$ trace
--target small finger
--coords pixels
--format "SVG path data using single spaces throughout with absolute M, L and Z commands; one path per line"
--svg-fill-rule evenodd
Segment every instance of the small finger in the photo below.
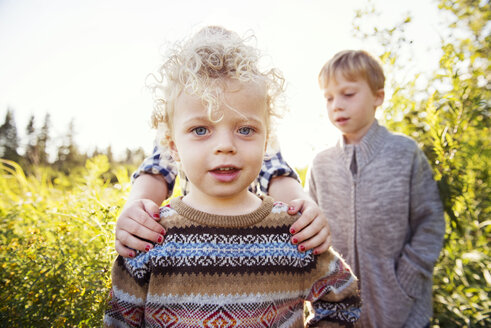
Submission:
M 160 223 L 157 222 L 144 211 L 142 210 L 138 210 L 131 214 L 131 219 L 143 227 L 139 228 L 140 230 L 145 231 L 150 230 L 157 233 L 164 235 L 165 234 L 165 230 Z M 136 235 L 141 238 L 147 239 L 145 235 L 140 235 L 137 231 L 133 230 L 128 230 L 128 228 L 124 229 Z M 133 225 L 133 229 L 138 226 Z
M 135 251 L 127 247 L 126 247 L 117 240 L 115 242 L 115 248 L 118 254 L 126 258 L 132 258 L 136 256 L 136 255 Z
M 143 207 L 144 209 L 154 220 L 159 221 L 160 221 L 160 210 L 158 205 L 152 201 L 148 200 L 142 200 Z
M 325 228 L 320 221 L 313 220 L 309 225 L 292 235 L 292 241 L 294 237 L 298 243 L 300 243 L 316 236 L 321 230 Z M 291 230 L 295 229 L 292 226 Z
M 315 216 L 315 215 L 314 211 L 310 211 L 308 210 L 304 212 L 303 212 L 299 218 L 294 222 L 290 228 L 290 233 L 295 234 L 302 230 L 306 227 L 310 225 L 313 220 L 314 222 Z
M 303 201 L 299 200 L 292 200 L 289 204 L 288 210 L 288 214 L 293 215 L 298 213 L 299 212 L 303 205 Z
M 321 254 L 327 251 L 331 246 L 331 235 L 329 234 L 324 243 L 320 246 L 315 248 L 314 250 L 314 254 L 316 255 Z
M 124 230 L 120 230 L 116 232 L 116 242 L 119 242 L 124 247 L 145 252 L 147 252 L 154 247 L 151 239 L 144 238 L 147 240 L 143 240 L 138 238 Z M 156 239 L 161 242 L 163 241 L 163 236 L 160 236 L 160 239 L 158 236 Z
M 322 245 L 325 243 L 329 236 L 328 231 L 327 229 L 322 229 L 321 231 L 317 233 L 314 237 L 310 238 L 298 245 L 300 251 L 304 251 L 319 247 L 321 251 L 322 249 L 323 251 Z

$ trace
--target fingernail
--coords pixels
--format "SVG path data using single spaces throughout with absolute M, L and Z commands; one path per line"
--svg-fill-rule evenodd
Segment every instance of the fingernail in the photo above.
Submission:
M 314 250 L 313 253 L 314 255 L 318 255 L 319 252 L 316 250 Z
M 151 246 L 150 245 L 146 245 L 145 250 L 147 253 L 151 248 Z
M 297 238 L 293 238 L 292 241 L 293 244 L 296 244 L 298 242 Z
M 163 239 L 163 236 L 159 236 L 157 241 L 159 244 L 162 243 Z
M 290 232 L 291 234 L 295 234 L 296 231 L 292 228 L 291 227 Z
M 130 258 L 134 258 L 135 254 L 132 252 L 130 252 L 129 255 Z
M 291 205 L 288 209 L 289 211 L 293 211 L 294 209 L 293 205 L 292 207 Z
M 299 245 L 301 246 L 299 247 L 301 252 L 305 251 L 305 247 L 303 245 Z
M 166 233 L 165 229 L 162 229 L 161 232 L 162 235 L 165 235 Z
M 160 215 L 157 213 L 156 213 L 152 215 L 154 216 L 152 217 L 156 218 L 160 218 Z

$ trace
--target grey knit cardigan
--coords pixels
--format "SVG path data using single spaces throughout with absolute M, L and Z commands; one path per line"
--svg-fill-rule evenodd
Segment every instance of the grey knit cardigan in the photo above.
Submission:
M 425 156 L 413 140 L 405 136 L 391 133 L 375 121 L 360 143 L 355 145 L 345 144 L 342 138 L 334 147 L 324 150 L 316 156 L 310 169 L 308 185 L 310 194 L 327 216 L 332 233 L 333 246 L 346 260 L 360 280 L 363 305 L 360 323 L 364 327 L 422 327 L 429 322 L 432 314 L 432 272 L 442 247 L 445 225 L 441 201 L 429 164 Z M 349 168 L 356 152 L 356 172 L 352 173 Z

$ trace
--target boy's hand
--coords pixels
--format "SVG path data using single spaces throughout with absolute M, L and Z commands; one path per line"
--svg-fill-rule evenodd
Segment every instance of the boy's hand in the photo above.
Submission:
M 124 257 L 133 257 L 136 255 L 134 250 L 144 251 L 148 252 L 154 246 L 149 242 L 160 243 L 164 241 L 165 229 L 157 222 L 160 221 L 159 208 L 152 200 L 146 199 L 137 199 L 127 203 L 117 220 L 115 233 L 116 237 L 115 246 L 117 252 Z
M 305 251 L 314 248 L 314 254 L 319 254 L 327 251 L 331 244 L 331 240 L 330 229 L 327 218 L 314 201 L 305 199 L 297 199 L 290 202 L 288 213 L 292 215 L 301 212 L 301 217 L 291 226 L 290 231 L 293 235 L 291 239 L 293 244 L 298 244 L 299 251 Z

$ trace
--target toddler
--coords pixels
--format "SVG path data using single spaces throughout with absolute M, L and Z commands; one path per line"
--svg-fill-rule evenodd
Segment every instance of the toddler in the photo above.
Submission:
M 267 196 L 258 197 L 248 189 L 260 171 L 269 135 L 275 100 L 279 87 L 276 71 L 263 72 L 257 68 L 258 57 L 255 49 L 245 45 L 239 36 L 221 27 L 210 26 L 203 29 L 170 56 L 165 65 L 165 78 L 161 111 L 154 116 L 163 131 L 163 141 L 189 180 L 188 192 L 185 196 L 173 199 L 160 210 L 161 222 L 167 231 L 166 242 L 131 258 L 118 257 L 113 267 L 111 297 L 104 320 L 105 327 L 284 327 L 321 326 L 340 327 L 353 326 L 360 313 L 357 280 L 343 260 L 331 249 L 317 256 L 312 251 L 300 252 L 290 241 L 289 226 L 298 218 L 288 214 L 286 205 Z M 305 324 L 303 308 L 306 301 L 312 302 L 314 316 Z

